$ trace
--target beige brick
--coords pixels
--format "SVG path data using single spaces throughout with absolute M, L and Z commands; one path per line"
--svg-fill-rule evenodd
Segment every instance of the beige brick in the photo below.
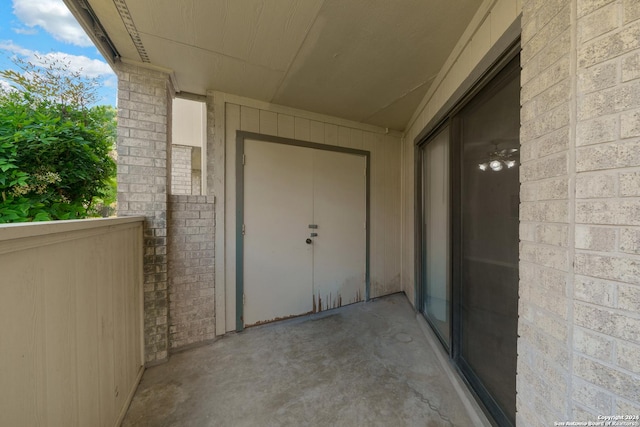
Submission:
M 588 94 L 585 95 L 578 103 L 578 120 L 584 120 L 599 117 L 632 109 L 640 106 L 640 82 L 633 81 L 622 85 Z
M 640 225 L 640 203 L 634 200 L 626 199 L 614 199 L 610 200 L 602 200 L 580 201 L 576 201 L 576 220 L 578 223 L 589 224 L 615 225 Z
M 619 177 L 620 189 L 620 195 L 625 197 L 636 196 L 640 196 L 640 172 L 629 172 L 627 173 L 621 173 Z
M 612 115 L 610 116 L 598 117 L 590 120 L 578 122 L 577 129 L 576 146 L 588 145 L 612 141 L 616 140 L 618 138 L 619 130 L 619 119 L 617 115 Z
M 594 279 L 590 277 L 580 276 L 576 276 L 574 288 L 574 296 L 576 300 L 582 301 L 606 307 L 615 307 L 615 303 L 616 287 L 613 283 L 602 280 Z
M 617 229 L 609 227 L 601 227 L 581 225 L 576 225 L 575 230 L 575 247 L 579 249 L 583 249 L 606 252 L 615 251 L 616 245 Z
M 620 309 L 629 311 L 635 313 L 640 313 L 640 286 L 620 284 L 618 286 L 618 290 L 617 307 Z
M 626 401 L 617 397 L 615 407 L 614 414 L 640 414 L 640 402 L 637 400 L 632 401 L 634 402 Z
M 622 63 L 622 81 L 624 82 L 640 78 L 640 52 L 634 52 L 623 58 Z
M 576 170 L 580 172 L 597 170 L 640 166 L 640 140 L 632 140 L 578 148 L 576 151 Z
M 567 201 L 546 201 L 544 202 L 521 202 L 519 215 L 521 221 L 546 222 L 558 222 L 562 223 L 568 221 L 568 214 L 569 206 Z
M 552 246 L 533 244 L 525 242 L 521 242 L 520 247 L 520 259 L 526 261 L 532 262 L 539 265 L 561 270 L 566 270 L 568 267 L 568 254 L 566 249 Z
M 580 67 L 587 67 L 596 64 L 632 51 L 640 48 L 640 21 L 627 26 L 620 30 L 597 39 L 581 48 L 578 53 L 578 63 Z
M 574 374 L 598 386 L 630 399 L 636 399 L 640 394 L 640 382 L 626 373 L 619 371 L 590 359 L 580 356 L 575 356 L 573 366 Z
M 614 347 L 615 347 L 614 339 L 594 332 L 590 330 L 577 327 L 574 329 L 573 340 L 573 346 L 576 351 L 589 356 L 605 361 L 612 360 Z
M 592 92 L 613 87 L 618 83 L 618 66 L 617 62 L 613 61 L 601 65 L 597 65 L 586 69 L 582 69 L 578 71 L 578 91 L 582 93 Z
M 541 181 L 536 181 L 523 183 L 521 189 L 521 200 L 526 201 L 535 201 L 550 200 L 567 199 L 569 194 L 568 187 L 568 178 L 564 177 Z
M 640 136 L 640 109 L 637 110 L 625 112 L 620 115 L 621 138 L 628 138 Z
M 529 122 L 523 123 L 521 127 L 521 139 L 526 141 L 529 140 L 539 138 L 554 132 L 569 124 L 570 112 L 569 104 L 565 105 L 562 105 L 554 110 L 546 112 L 533 121 Z
M 598 414 L 608 414 L 612 412 L 613 400 L 610 394 L 605 392 L 600 388 L 595 387 L 591 384 L 580 380 L 575 380 L 573 388 L 573 396 L 574 401 L 582 404 L 594 410 Z M 597 420 L 594 418 L 585 418 L 585 414 L 575 414 L 574 412 L 575 420 Z
M 640 3 L 636 0 L 623 0 L 623 10 L 624 22 L 625 24 L 636 20 L 640 19 Z
M 577 301 L 574 308 L 574 321 L 575 325 L 606 335 L 618 338 L 638 344 L 640 343 L 640 319 L 631 318 L 617 313 L 612 309 L 585 304 Z
M 582 253 L 575 254 L 575 272 L 578 274 L 629 283 L 640 284 L 640 259 L 636 259 L 616 256 L 597 255 Z
M 618 26 L 619 12 L 618 3 L 611 3 L 579 19 L 577 27 L 578 31 L 578 43 L 581 44 L 617 28 Z
M 581 17 L 593 12 L 603 7 L 616 1 L 617 0 L 578 0 L 577 3 L 577 13 L 579 17 Z
M 567 155 L 563 153 L 558 154 L 522 164 L 520 172 L 521 182 L 535 181 L 546 178 L 556 177 L 562 175 L 566 175 L 568 170 L 568 164 Z
M 620 251 L 625 253 L 634 254 L 640 254 L 640 228 L 622 228 L 620 231 Z
M 556 246 L 567 247 L 568 245 L 568 226 L 560 224 L 541 224 L 536 226 L 535 231 L 535 242 Z
M 562 367 L 566 368 L 569 364 L 569 354 L 566 343 L 561 342 L 547 334 L 537 328 L 525 323 L 519 324 L 519 335 L 525 339 L 529 345 L 545 356 L 545 358 Z M 556 380 L 559 378 L 543 376 L 541 379 L 549 381 Z
M 615 196 L 617 177 L 615 174 L 603 174 L 605 173 L 591 174 L 581 173 L 576 176 L 576 198 L 580 199 L 591 198 L 609 198 Z

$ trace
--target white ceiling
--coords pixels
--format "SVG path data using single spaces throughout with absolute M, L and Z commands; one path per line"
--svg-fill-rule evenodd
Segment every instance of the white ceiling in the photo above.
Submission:
M 399 130 L 403 130 L 482 0 L 88 0 L 89 5 L 121 57 L 132 61 L 147 62 L 173 71 L 180 91 L 202 94 L 211 89 Z M 79 0 L 67 0 L 68 5 Z

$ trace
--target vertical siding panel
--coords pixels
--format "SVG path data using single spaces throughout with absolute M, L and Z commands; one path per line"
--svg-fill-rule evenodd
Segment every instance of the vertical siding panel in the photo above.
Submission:
M 125 299 L 126 271 L 122 268 L 113 270 L 113 280 L 107 285 L 113 287 L 113 304 L 114 334 L 115 376 L 115 386 L 114 390 L 115 400 L 115 410 L 113 417 L 117 417 L 119 408 L 123 407 L 126 396 L 127 375 L 126 368 L 126 344 L 127 328 L 125 304 Z M 110 249 L 108 255 L 116 259 L 122 256 L 117 250 L 119 241 L 118 233 L 113 233 L 108 236 L 101 236 L 100 245 Z M 166 323 L 166 312 L 164 318 Z
M 259 125 L 261 134 L 271 135 L 278 136 L 278 114 L 272 111 L 260 110 L 259 113 Z
M 351 134 L 351 130 L 348 128 L 343 126 L 339 126 L 338 129 L 338 140 L 337 145 L 343 147 L 348 147 L 350 146 Z
M 260 132 L 260 114 L 258 109 L 245 106 L 241 106 L 240 129 L 244 131 L 255 132 L 257 133 Z
M 95 274 L 92 269 L 86 268 L 87 262 L 86 258 L 80 257 L 75 257 L 75 268 L 78 273 L 75 287 L 77 312 L 76 320 L 77 324 L 76 334 L 78 342 L 78 350 L 77 354 L 78 360 L 77 370 L 78 378 L 78 404 L 80 409 L 78 420 L 78 425 L 96 425 L 100 417 L 99 386 L 98 379 L 98 336 L 99 330 L 98 325 L 97 288 L 110 285 L 104 283 L 103 278 Z M 74 246 L 79 253 L 90 254 L 95 247 L 89 239 L 77 242 Z M 89 265 L 95 265 L 92 259 Z
M 329 124 L 325 124 L 325 143 L 329 145 L 335 146 L 339 146 L 338 139 L 338 127 L 337 125 Z
M 294 121 L 295 126 L 294 130 L 295 134 L 295 139 L 305 141 L 309 141 L 310 135 L 310 124 L 308 119 L 297 117 L 295 117 Z
M 26 425 L 44 425 L 43 411 L 46 404 L 46 396 L 44 388 L 46 371 L 44 360 L 44 352 L 42 347 L 44 323 L 41 315 L 44 311 L 42 294 L 44 287 L 41 271 L 32 267 L 37 264 L 35 251 L 3 254 L 3 262 L 14 267 L 3 271 L 0 289 L 0 320 L 4 326 L 0 343 L 0 356 L 3 366 L 0 370 L 0 404 L 3 409 L 12 409 L 1 414 L 2 422 L 9 426 Z M 22 327 L 13 327 L 9 325 L 19 325 Z
M 240 106 L 233 104 L 226 104 L 226 120 L 225 127 L 227 160 L 226 165 L 225 217 L 226 221 L 225 233 L 227 237 L 226 242 L 226 283 L 232 284 L 232 287 L 225 292 L 226 300 L 226 317 L 225 321 L 227 331 L 233 331 L 236 327 L 236 299 L 235 295 L 236 265 L 235 253 L 236 249 L 235 233 L 236 221 L 236 200 L 235 196 L 236 170 L 235 166 L 236 152 L 236 132 L 240 127 Z
M 402 165 L 401 169 L 402 177 L 402 214 L 401 265 L 401 276 L 402 288 L 411 302 L 415 305 L 414 299 L 413 262 L 413 234 L 414 226 L 413 221 L 414 205 L 413 201 L 414 195 L 414 167 L 413 163 L 414 159 L 413 152 L 414 148 L 411 137 L 402 141 L 402 152 L 401 157 Z
M 47 251 L 46 246 L 38 250 L 40 254 L 47 254 L 43 257 L 45 273 L 44 277 L 45 295 L 48 309 L 45 310 L 45 336 L 47 379 L 47 420 L 58 420 L 60 425 L 77 425 L 77 402 L 74 397 L 77 393 L 76 362 L 76 339 L 75 320 L 76 316 L 75 301 L 75 271 L 73 267 L 73 257 L 69 257 L 68 251 Z
M 401 220 L 401 200 L 400 167 L 401 161 L 400 157 L 401 147 L 399 139 L 387 135 L 382 138 L 382 142 L 385 147 L 385 172 L 387 183 L 385 187 L 385 205 L 387 211 L 385 229 L 385 263 L 386 278 L 389 287 L 388 292 L 397 292 L 401 291 L 400 273 L 400 259 L 399 255 L 401 250 L 400 238 L 401 232 L 400 226 Z
M 311 120 L 310 123 L 310 130 L 309 141 L 324 144 L 325 142 L 325 124 L 322 122 Z
M 358 129 L 350 129 L 350 138 L 349 142 L 347 146 L 350 148 L 359 149 L 363 149 L 367 150 L 369 148 L 364 148 L 365 146 L 363 140 L 363 134 L 370 134 L 370 132 L 364 132 Z
M 294 117 L 289 115 L 283 114 L 278 114 L 278 136 L 292 139 L 295 138 L 295 128 Z
M 359 136 L 362 136 L 361 147 L 371 153 L 370 166 L 371 166 L 370 175 L 370 269 L 370 296 L 375 297 L 380 295 L 380 289 L 383 283 L 384 277 L 384 261 L 383 252 L 384 248 L 381 248 L 380 234 L 384 232 L 380 225 L 380 173 L 379 160 L 380 154 L 373 134 L 369 132 L 359 132 Z M 352 130 L 352 137 L 355 135 Z M 353 146 L 353 137 L 351 142 Z
M 101 286 L 98 287 L 98 320 L 99 324 L 98 337 L 99 371 L 98 380 L 99 384 L 100 416 L 100 425 L 106 427 L 116 411 L 114 399 L 115 385 L 115 355 L 113 330 L 114 326 L 113 311 L 113 287 L 104 284 L 110 284 L 113 280 L 113 273 L 107 264 L 99 263 L 95 272 L 96 276 L 100 278 Z M 109 248 L 97 246 L 96 256 L 101 259 L 105 259 L 109 254 Z

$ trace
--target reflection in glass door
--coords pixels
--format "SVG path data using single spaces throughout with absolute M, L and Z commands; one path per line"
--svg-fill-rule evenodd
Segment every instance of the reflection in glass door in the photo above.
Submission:
M 448 348 L 450 340 L 450 289 L 449 216 L 449 127 L 442 130 L 423 147 L 423 156 L 422 175 L 424 179 L 423 184 L 423 241 L 423 311 L 443 342 Z
M 460 274 L 458 316 L 460 328 L 457 340 L 459 347 L 458 364 L 472 385 L 480 395 L 488 395 L 497 405 L 491 411 L 501 425 L 515 425 L 515 398 L 518 291 L 519 175 L 519 68 L 516 63 L 506 68 L 458 114 L 462 148 L 460 194 L 460 255 L 457 267 Z

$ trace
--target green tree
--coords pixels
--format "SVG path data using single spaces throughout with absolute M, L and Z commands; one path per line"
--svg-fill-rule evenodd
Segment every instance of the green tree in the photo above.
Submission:
M 116 132 L 116 114 L 114 108 L 107 106 L 89 106 L 95 101 L 98 82 L 70 70 L 69 64 L 44 57 L 38 58 L 41 65 L 15 60 L 21 71 L 6 70 L 0 72 L 0 76 L 11 83 L 13 89 L 0 91 L 0 223 L 84 218 L 98 215 L 115 200 L 115 163 L 112 157 Z

